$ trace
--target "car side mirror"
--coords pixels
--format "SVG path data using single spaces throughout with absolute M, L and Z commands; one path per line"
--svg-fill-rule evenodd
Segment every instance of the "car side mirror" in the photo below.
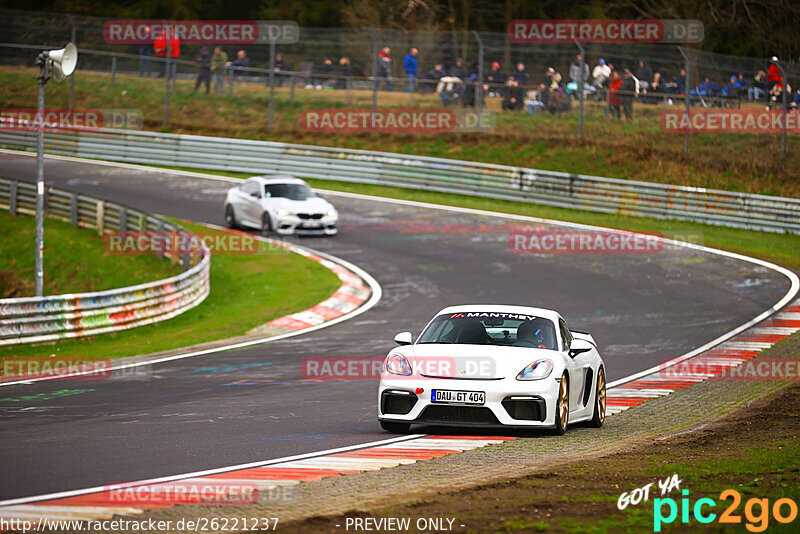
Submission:
M 585 340 L 575 338 L 572 342 L 568 350 L 568 353 L 571 358 L 574 358 L 580 354 L 590 351 L 595 347 L 589 342 Z
M 411 332 L 402 332 L 397 334 L 394 338 L 395 343 L 399 345 L 410 345 L 413 341 Z
M 258 191 L 250 193 L 251 196 L 255 198 L 261 198 L 260 193 Z

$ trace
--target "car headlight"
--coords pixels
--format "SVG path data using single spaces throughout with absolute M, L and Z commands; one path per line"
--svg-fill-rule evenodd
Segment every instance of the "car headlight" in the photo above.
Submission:
M 335 217 L 337 214 L 338 213 L 334 210 L 330 210 L 324 215 L 327 217 Z
M 277 210 L 276 214 L 280 217 L 284 217 L 291 216 L 292 214 L 290 211 L 286 210 Z
M 547 378 L 551 373 L 553 369 L 553 362 L 549 358 L 535 361 L 524 368 L 516 377 L 517 380 L 537 380 Z
M 412 373 L 412 369 L 410 364 L 406 357 L 400 354 L 390 354 L 386 363 L 386 371 L 393 374 L 399 375 L 410 376 Z

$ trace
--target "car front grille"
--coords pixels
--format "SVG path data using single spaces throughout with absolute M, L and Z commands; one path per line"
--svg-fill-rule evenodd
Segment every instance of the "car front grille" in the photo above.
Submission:
M 321 219 L 324 215 L 320 213 L 314 214 L 302 213 L 298 213 L 297 215 L 299 219 L 310 220 L 308 219 L 316 220 Z
M 440 424 L 466 423 L 475 424 L 498 425 L 500 423 L 490 408 L 484 407 L 446 406 L 428 406 L 422 413 L 417 421 L 421 423 Z

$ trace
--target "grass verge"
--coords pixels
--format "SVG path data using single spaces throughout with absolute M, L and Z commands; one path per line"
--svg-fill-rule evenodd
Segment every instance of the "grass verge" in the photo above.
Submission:
M 370 108 L 372 91 L 352 90 L 348 99 L 344 91 L 295 90 L 293 99 L 289 87 L 276 87 L 274 131 L 268 131 L 268 90 L 263 85 L 239 83 L 232 99 L 192 91 L 194 80 L 178 80 L 176 92 L 170 95 L 169 127 L 163 128 L 164 80 L 118 75 L 112 87 L 109 75 L 80 71 L 74 80 L 77 108 L 132 108 L 142 111 L 145 130 L 325 145 L 346 148 L 367 149 L 504 164 L 559 171 L 773 195 L 800 197 L 800 155 L 794 134 L 790 139 L 785 169 L 781 167 L 780 154 L 781 139 L 779 134 L 696 134 L 691 137 L 689 161 L 683 160 L 683 134 L 664 133 L 659 125 L 663 106 L 635 103 L 635 120 L 630 124 L 607 118 L 602 103 L 586 102 L 583 143 L 577 141 L 578 120 L 576 111 L 560 115 L 501 112 L 499 98 L 487 98 L 487 109 L 496 113 L 496 128 L 479 136 L 473 133 L 429 134 L 316 133 L 303 131 L 300 126 L 302 115 L 308 109 L 355 107 Z M 0 66 L 0 84 L 4 87 L 3 108 L 36 107 L 35 69 Z M 48 107 L 68 108 L 68 87 L 52 83 L 46 87 Z M 409 107 L 409 94 L 380 92 L 377 104 L 382 107 Z M 415 107 L 442 107 L 437 95 L 414 95 Z
M 317 262 L 279 248 L 262 244 L 258 253 L 247 255 L 216 255 L 212 257 L 210 274 L 211 292 L 201 305 L 165 322 L 104 335 L 52 343 L 19 346 L 0 349 L 0 358 L 6 358 L 51 355 L 105 359 L 152 353 L 236 336 L 278 317 L 308 308 L 329 297 L 341 285 L 338 277 Z M 192 231 L 201 231 L 204 227 L 180 221 L 183 226 Z
M 105 290 L 139 284 L 169 277 L 180 273 L 180 268 L 154 256 L 114 256 L 106 254 L 104 242 L 95 231 L 75 227 L 58 219 L 47 218 L 44 223 L 44 295 L 50 295 Z M 34 296 L 35 234 L 35 217 L 26 215 L 13 216 L 5 212 L 0 212 L 0 232 L 3 236 L 0 248 L 0 299 Z

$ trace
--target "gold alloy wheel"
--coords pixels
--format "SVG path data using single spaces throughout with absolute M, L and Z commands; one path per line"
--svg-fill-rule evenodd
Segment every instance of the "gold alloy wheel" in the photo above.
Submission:
M 558 401 L 559 421 L 562 431 L 566 430 L 568 419 L 569 406 L 568 403 L 568 386 L 566 376 L 562 376 L 560 383 Z
M 600 367 L 597 382 L 597 390 L 596 395 L 597 401 L 598 417 L 600 423 L 604 422 L 606 411 L 606 382 L 603 367 Z

